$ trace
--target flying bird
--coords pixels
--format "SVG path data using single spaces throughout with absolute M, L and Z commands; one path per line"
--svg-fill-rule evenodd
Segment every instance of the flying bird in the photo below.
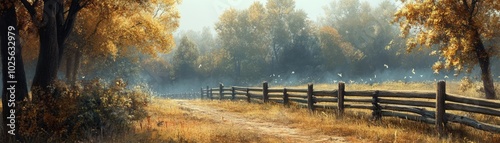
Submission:
M 342 77 L 342 73 L 340 73 L 336 74 L 340 77 Z
M 388 65 L 386 64 L 383 65 L 385 66 L 383 67 L 388 68 Z
M 444 77 L 445 79 L 449 78 L 446 74 Z
M 413 67 L 412 72 L 414 74 L 416 74 L 414 69 Z
M 202 64 L 201 64 L 197 67 L 200 68 L 202 67 Z
M 292 71 L 291 74 L 294 74 L 296 72 Z

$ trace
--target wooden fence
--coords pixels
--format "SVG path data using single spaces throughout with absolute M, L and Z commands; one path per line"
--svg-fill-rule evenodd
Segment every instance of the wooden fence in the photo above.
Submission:
M 495 133 L 500 133 L 500 125 L 493 123 L 487 123 L 479 121 L 469 117 L 448 113 L 446 111 L 460 111 L 488 115 L 494 117 L 500 117 L 500 102 L 496 100 L 488 100 L 457 95 L 446 93 L 446 83 L 443 81 L 438 81 L 436 91 L 416 91 L 372 90 L 359 90 L 345 91 L 345 83 L 339 83 L 337 89 L 325 90 L 314 90 L 313 84 L 308 84 L 307 89 L 293 88 L 269 88 L 268 83 L 264 82 L 262 87 L 238 87 L 240 86 L 224 87 L 222 83 L 216 88 L 211 88 L 207 87 L 200 90 L 202 99 L 228 99 L 232 100 L 241 99 L 251 102 L 257 100 L 261 100 L 265 103 L 270 101 L 280 103 L 289 106 L 291 102 L 307 108 L 311 111 L 315 111 L 317 108 L 330 109 L 336 110 L 339 115 L 343 115 L 345 108 L 363 109 L 372 110 L 372 120 L 379 120 L 383 117 L 396 117 L 435 125 L 437 131 L 440 136 L 444 134 L 446 123 L 451 122 L 466 125 L 477 129 Z

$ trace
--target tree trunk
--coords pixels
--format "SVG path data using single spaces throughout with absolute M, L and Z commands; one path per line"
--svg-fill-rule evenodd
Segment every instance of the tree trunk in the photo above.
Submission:
M 73 70 L 74 58 L 75 58 L 70 51 L 69 49 L 66 54 L 66 75 L 65 73 L 66 80 L 68 83 L 72 83 L 73 76 L 72 73 L 73 75 Z
M 17 19 L 16 10 L 14 6 L 6 9 L 0 13 L 0 50 L 2 66 L 2 81 L 3 85 L 2 92 L 2 111 L 4 133 L 7 135 L 4 141 L 9 141 L 9 139 L 13 139 L 13 137 L 8 131 L 12 130 L 8 123 L 11 123 L 11 120 L 6 117 L 12 116 L 11 111 L 15 111 L 14 115 L 16 119 L 11 119 L 15 121 L 14 125 L 14 129 L 15 138 L 19 140 L 21 137 L 19 134 L 19 119 L 18 119 L 21 114 L 20 106 L 16 103 L 12 101 L 12 97 L 16 101 L 21 101 L 25 98 L 28 93 L 23 61 L 21 52 L 22 48 L 20 43 L 20 39 L 19 32 L 17 25 Z M 9 40 L 9 36 L 12 36 L 14 39 Z M 13 47 L 16 49 L 9 49 L 9 47 Z M 14 34 L 8 34 L 8 32 L 12 32 Z M 9 29 L 10 25 L 13 27 Z M 13 67 L 15 68 L 9 68 L 9 66 Z M 11 70 L 9 74 L 9 69 Z M 14 106 L 17 104 L 19 106 Z
M 76 85 L 76 82 L 78 78 L 78 72 L 80 68 L 80 65 L 82 56 L 82 52 L 77 49 L 76 49 L 74 58 L 72 59 L 74 59 L 72 71 L 71 85 L 74 86 Z
M 479 34 L 476 29 L 475 36 L 475 49 L 478 60 L 481 70 L 481 79 L 482 77 L 483 84 L 485 91 L 486 96 L 484 96 L 488 99 L 494 99 L 496 96 L 492 76 L 490 70 L 490 59 L 488 54 L 486 51 Z
M 59 55 L 58 34 L 56 18 L 56 7 L 58 6 L 56 1 L 47 1 L 44 6 L 43 27 L 39 28 L 40 45 L 40 49 L 35 75 L 33 81 L 32 87 L 33 99 L 36 102 L 43 100 L 45 96 L 49 96 L 52 92 L 50 88 L 51 84 L 53 84 L 57 77 L 57 73 L 59 64 Z

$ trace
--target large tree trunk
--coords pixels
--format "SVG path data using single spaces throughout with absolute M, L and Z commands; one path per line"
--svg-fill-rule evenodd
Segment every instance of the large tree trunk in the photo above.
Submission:
M 52 93 L 50 88 L 52 84 L 53 84 L 57 77 L 57 73 L 59 64 L 59 53 L 58 34 L 56 18 L 56 14 L 58 5 L 56 1 L 46 1 L 44 7 L 44 15 L 43 20 L 44 26 L 39 28 L 40 44 L 40 49 L 35 75 L 33 81 L 32 87 L 33 99 L 36 102 L 41 101 Z
M 14 6 L 13 6 L 5 10 L 0 13 L 0 50 L 2 66 L 2 81 L 3 85 L 2 92 L 2 115 L 4 123 L 3 124 L 4 132 L 7 136 L 5 141 L 11 140 L 14 136 L 8 132 L 14 127 L 13 133 L 19 141 L 21 137 L 19 134 L 19 117 L 21 114 L 21 109 L 17 101 L 21 101 L 25 98 L 28 93 L 23 61 L 21 53 L 22 49 L 20 41 L 19 31 L 17 27 L 17 18 L 16 11 Z M 9 36 L 12 36 L 14 39 L 9 40 Z M 10 115 L 11 111 L 15 111 L 15 113 Z M 16 117 L 12 120 L 11 118 L 13 115 Z M 12 127 L 12 121 L 16 121 L 15 122 Z M 12 32 L 14 34 L 8 34 L 8 32 Z M 12 102 L 14 98 L 16 102 Z M 14 47 L 14 49 L 10 48 L 8 47 Z M 10 25 L 12 27 L 9 29 Z M 9 68 L 11 70 L 9 73 Z
M 496 96 L 492 76 L 490 70 L 490 59 L 488 53 L 487 53 L 480 37 L 479 33 L 476 30 L 475 35 L 475 49 L 478 60 L 481 70 L 481 76 L 483 83 L 483 84 L 485 91 L 486 96 L 484 96 L 488 99 L 494 99 Z

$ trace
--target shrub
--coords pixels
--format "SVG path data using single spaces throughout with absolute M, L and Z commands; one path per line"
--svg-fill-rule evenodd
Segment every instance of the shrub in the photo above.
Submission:
M 133 122 L 143 119 L 148 115 L 145 108 L 148 104 L 149 96 L 143 88 L 126 89 L 127 83 L 120 79 L 116 80 L 109 86 L 97 79 L 85 82 L 82 86 L 70 87 L 62 82 L 57 82 L 54 86 L 53 92 L 47 96 L 43 96 L 44 102 L 25 101 L 21 103 L 23 108 L 23 113 L 20 119 L 20 132 L 27 141 L 57 142 L 64 141 L 80 141 L 98 136 L 103 137 L 125 132 L 130 130 Z

